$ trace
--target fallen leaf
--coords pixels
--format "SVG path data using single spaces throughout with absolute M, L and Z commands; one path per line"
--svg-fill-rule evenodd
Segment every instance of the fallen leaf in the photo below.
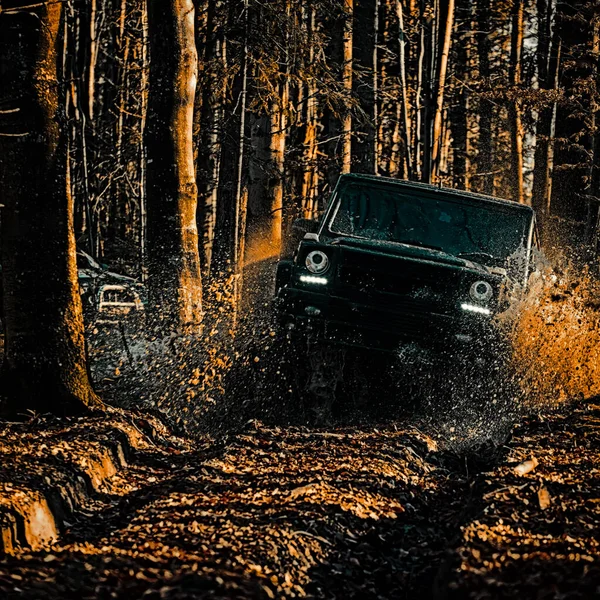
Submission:
M 549 493 L 546 487 L 542 486 L 538 491 L 538 498 L 539 504 L 541 509 L 544 510 L 550 506 L 551 502 L 551 498 Z
M 531 472 L 537 467 L 538 463 L 537 459 L 533 455 L 531 458 L 521 463 L 514 468 L 514 473 L 517 475 L 522 476 Z

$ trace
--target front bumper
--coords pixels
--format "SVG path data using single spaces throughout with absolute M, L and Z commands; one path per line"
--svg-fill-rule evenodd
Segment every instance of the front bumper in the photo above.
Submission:
M 497 338 L 497 332 L 489 317 L 471 314 L 460 314 L 458 306 L 456 315 L 438 314 L 422 307 L 400 308 L 375 302 L 371 304 L 359 303 L 331 293 L 320 293 L 316 291 L 287 286 L 280 289 L 275 301 L 280 322 L 293 335 L 309 335 L 333 343 L 394 352 L 407 343 L 415 343 L 424 348 L 453 353 L 467 349 L 471 352 L 490 347 Z

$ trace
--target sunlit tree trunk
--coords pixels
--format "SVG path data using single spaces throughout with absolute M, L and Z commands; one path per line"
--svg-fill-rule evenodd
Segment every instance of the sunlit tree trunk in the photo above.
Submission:
M 343 33 L 343 60 L 342 81 L 343 87 L 349 98 L 352 94 L 353 80 L 353 31 L 354 9 L 354 0 L 344 0 L 345 10 Z M 352 115 L 349 109 L 347 110 L 342 120 L 341 153 L 341 173 L 349 173 L 351 169 L 352 151 Z
M 150 1 L 148 14 L 150 55 L 149 90 L 146 141 L 148 160 L 147 195 L 149 291 L 152 311 L 159 327 L 165 330 L 182 330 L 188 327 L 195 328 L 201 319 L 201 282 L 196 221 L 197 193 L 193 155 L 193 108 L 196 82 L 197 64 L 194 30 L 194 4 L 192 0 L 172 0 L 163 2 Z
M 281 247 L 283 204 L 283 181 L 287 123 L 286 108 L 288 100 L 287 81 L 281 83 L 278 97 L 272 104 L 270 110 L 270 156 L 268 174 L 266 212 L 263 216 L 265 221 L 265 236 L 264 241 L 270 245 L 272 256 L 278 255 Z
M 514 98 L 509 103 L 509 124 L 511 139 L 511 175 L 510 180 L 512 191 L 512 200 L 524 204 L 523 173 L 523 128 L 521 116 L 520 100 L 517 96 L 519 92 L 521 82 L 523 41 L 524 29 L 524 7 L 523 0 L 514 0 L 512 19 L 511 42 L 511 53 L 509 73 L 509 81 Z
M 96 67 L 98 56 L 97 21 L 97 0 L 90 0 L 89 33 L 89 58 L 87 66 L 87 115 L 91 122 L 93 122 L 94 116 L 96 76 Z
M 442 17 L 444 17 L 443 24 L 443 30 L 440 25 L 440 31 L 439 40 L 442 45 L 439 52 L 439 62 L 437 70 L 435 112 L 432 135 L 432 165 L 431 180 L 436 181 L 439 176 L 443 129 L 442 125 L 445 91 L 449 57 L 454 21 L 455 4 L 454 0 L 448 0 L 446 4 L 446 14 L 440 13 L 439 17 L 441 22 Z
M 78 284 L 73 219 L 73 203 L 70 191 L 67 157 L 67 127 L 59 78 L 61 61 L 63 2 L 43 2 L 33 5 L 14 3 L 0 14 L 0 71 L 3 83 L 0 123 L 0 189 L 2 200 L 2 252 L 5 329 L 5 355 L 0 384 L 0 390 L 10 412 L 38 411 L 65 414 L 102 406 L 90 384 L 86 363 L 82 310 Z
M 316 201 L 318 182 L 317 158 L 317 85 L 315 79 L 312 75 L 306 86 L 306 96 L 304 100 L 305 108 L 305 132 L 303 144 L 303 176 L 301 194 L 303 216 L 307 218 L 315 218 L 317 208 Z M 312 42 L 316 27 L 316 10 L 312 4 L 304 16 L 305 24 L 310 42 L 308 53 L 309 65 L 313 62 L 315 57 L 314 46 Z

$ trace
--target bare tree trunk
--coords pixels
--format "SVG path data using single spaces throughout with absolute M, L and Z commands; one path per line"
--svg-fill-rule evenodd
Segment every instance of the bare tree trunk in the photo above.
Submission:
M 380 154 L 379 141 L 379 128 L 380 124 L 379 119 L 379 62 L 378 51 L 379 37 L 380 15 L 380 0 L 374 0 L 373 48 L 373 54 L 372 58 L 373 66 L 372 75 L 373 97 L 373 173 L 378 176 L 379 172 Z
M 450 104 L 449 115 L 452 133 L 452 148 L 453 152 L 452 165 L 453 187 L 460 189 L 467 189 L 467 148 L 468 126 L 467 104 L 469 84 L 468 80 L 470 69 L 467 50 L 470 43 L 470 36 L 471 32 L 470 21 L 467 19 L 459 23 L 455 47 L 456 77 L 457 81 L 454 91 L 454 95 Z M 459 0 L 457 9 L 460 13 L 462 6 Z
M 234 269 L 236 276 L 236 298 L 241 292 L 241 285 L 239 281 L 242 272 L 245 248 L 248 190 L 244 180 L 245 160 L 246 114 L 248 89 L 249 35 L 249 0 L 244 0 L 244 40 L 241 91 L 240 102 L 240 118 L 239 143 L 236 184 L 236 191 L 234 211 L 234 242 L 233 251 Z
M 410 117 L 408 95 L 406 71 L 406 37 L 402 4 L 401 0 L 396 0 L 396 8 L 399 25 L 399 57 L 400 87 L 401 97 L 398 103 L 398 125 L 401 126 L 403 144 L 404 148 L 404 159 L 406 163 L 406 174 L 408 179 L 412 179 L 413 175 L 413 165 L 410 138 L 411 140 L 411 121 Z
M 149 72 L 148 49 L 149 38 L 148 27 L 148 9 L 147 4 L 148 0 L 143 0 L 141 10 L 141 77 L 140 75 L 141 87 L 140 93 L 141 95 L 140 154 L 140 216 L 139 231 L 140 247 L 139 252 L 140 262 L 141 280 L 145 283 L 147 280 L 147 219 L 146 172 L 147 156 L 146 147 L 144 141 L 146 132 L 146 128 L 148 108 L 148 78 Z
M 178 330 L 197 327 L 202 315 L 202 293 L 196 221 L 197 193 L 193 155 L 193 108 L 195 93 L 197 62 L 194 31 L 194 0 L 170 0 L 163 2 L 149 2 L 150 73 L 149 78 L 148 118 L 146 132 L 146 143 L 148 155 L 148 192 L 147 201 L 149 289 L 153 314 L 163 327 Z
M 551 193 L 553 152 L 556 112 L 556 101 L 552 100 L 540 109 L 536 127 L 536 142 L 534 162 L 532 200 L 532 206 L 536 211 L 538 222 L 543 239 L 545 238 L 546 220 L 548 212 Z M 553 25 L 553 0 L 538 0 L 537 6 L 538 14 L 538 77 L 541 89 L 548 90 L 557 90 L 559 81 L 560 47 L 560 41 L 557 35 L 557 27 Z
M 202 97 L 200 124 L 200 140 L 197 165 L 199 195 L 198 200 L 198 221 L 201 239 L 200 248 L 200 256 L 204 274 L 209 276 L 211 269 L 213 246 L 217 215 L 218 186 L 221 164 L 221 139 L 226 91 L 226 54 L 227 42 L 223 29 L 221 10 L 222 2 L 208 2 L 206 51 L 204 57 L 204 67 L 207 71 Z
M 342 79 L 343 87 L 349 97 L 351 96 L 353 84 L 353 36 L 354 0 L 344 0 L 346 13 L 344 22 L 343 35 L 343 64 Z M 341 157 L 341 173 L 349 173 L 351 170 L 351 164 L 352 156 L 351 152 L 352 144 L 352 117 L 351 113 L 348 109 L 342 120 Z
M 551 213 L 561 219 L 563 229 L 559 234 L 564 238 L 561 242 L 579 243 L 584 234 L 584 224 L 588 215 L 589 173 L 592 145 L 587 112 L 581 107 L 590 107 L 594 101 L 593 88 L 595 84 L 597 57 L 592 54 L 595 19 L 594 6 L 582 0 L 574 0 L 568 3 L 557 3 L 557 26 L 565 59 L 561 67 L 561 86 L 563 94 L 557 109 L 556 128 L 556 139 L 561 141 L 555 145 L 552 176 Z
M 303 216 L 307 218 L 315 218 L 317 209 L 316 198 L 318 185 L 317 152 L 317 84 L 313 76 L 306 85 L 305 112 L 305 134 L 303 142 L 303 176 L 301 194 Z M 315 55 L 312 39 L 316 28 L 316 12 L 315 7 L 311 5 L 305 17 L 309 41 L 309 49 L 308 60 L 310 65 L 314 61 Z
M 90 41 L 89 50 L 88 75 L 87 80 L 88 87 L 87 94 L 88 105 L 87 108 L 87 115 L 90 121 L 93 122 L 94 116 L 95 92 L 96 78 L 95 74 L 98 55 L 97 24 L 97 0 L 91 0 L 90 7 L 89 36 Z
M 0 186 L 4 207 L 2 217 L 2 252 L 5 329 L 5 354 L 0 388 L 11 412 L 35 411 L 62 414 L 79 412 L 102 405 L 91 387 L 86 364 L 83 318 L 77 276 L 76 253 L 73 225 L 73 202 L 70 190 L 67 156 L 67 125 L 60 91 L 59 70 L 62 35 L 63 3 L 43 2 L 32 6 L 13 4 L 0 14 L 0 66 L 3 76 L 5 106 L 0 123 Z
M 250 70 L 248 34 L 250 30 L 250 21 L 258 17 L 257 13 L 250 11 L 248 0 L 244 0 L 242 4 L 229 4 L 228 25 L 238 27 L 242 22 L 244 32 L 241 46 L 228 45 L 230 49 L 239 48 L 237 52 L 232 51 L 227 53 L 227 71 L 236 74 L 230 79 L 231 91 L 230 101 L 225 111 L 226 119 L 223 126 L 221 160 L 219 175 L 217 218 L 213 246 L 212 271 L 217 274 L 216 268 L 223 275 L 235 275 L 237 280 L 243 266 L 243 257 L 246 234 L 246 211 L 249 201 L 247 186 L 252 190 L 252 156 L 247 157 L 246 136 L 253 134 L 247 131 L 247 99 L 251 94 L 251 89 L 248 84 L 253 74 Z M 251 221 L 248 226 L 249 231 L 248 238 L 252 236 L 254 223 Z M 252 205 L 249 210 L 253 218 Z
M 65 48 L 69 48 L 70 52 L 64 51 L 64 71 L 69 82 L 68 88 L 66 113 L 70 117 L 71 133 L 68 146 L 68 156 L 73 157 L 72 164 L 80 168 L 71 176 L 71 190 L 74 196 L 75 208 L 75 236 L 78 241 L 85 236 L 87 240 L 87 250 L 91 255 L 95 255 L 96 245 L 93 232 L 94 228 L 90 200 L 90 177 L 88 165 L 89 105 L 89 99 L 83 87 L 89 88 L 89 80 L 85 83 L 83 59 L 86 55 L 88 50 L 83 42 L 81 33 L 83 28 L 81 14 L 70 2 L 67 6 L 64 22 L 65 36 Z M 77 173 L 80 177 L 81 194 L 77 195 L 78 186 Z M 77 201 L 79 196 L 82 196 L 82 201 Z
M 355 164 L 354 168 L 360 172 L 374 174 L 375 170 L 377 141 L 377 86 L 375 82 L 377 69 L 374 61 L 378 55 L 375 50 L 376 40 L 376 26 L 378 19 L 378 8 L 379 0 L 356 0 L 354 7 L 353 59 L 355 67 L 355 76 L 353 82 L 353 91 L 360 104 L 361 114 L 353 123 L 352 158 Z
M 440 155 L 442 140 L 442 123 L 444 103 L 444 98 L 451 40 L 454 21 L 455 4 L 454 0 L 447 0 L 447 12 L 445 16 L 444 32 L 439 63 L 437 71 L 436 102 L 435 114 L 433 126 L 432 141 L 432 175 L 431 180 L 436 181 L 439 177 Z
M 281 245 L 283 204 L 283 180 L 287 122 L 286 111 L 287 101 L 287 81 L 280 84 L 280 96 L 272 104 L 270 110 L 270 157 L 268 171 L 267 200 L 267 214 L 265 214 L 265 239 L 271 247 L 271 256 L 279 255 Z
M 600 190 L 600 134 L 598 127 L 600 120 L 600 112 L 597 102 L 592 108 L 588 123 L 592 139 L 591 148 L 591 158 L 589 166 L 589 173 L 587 183 L 587 209 L 585 235 L 584 239 L 587 250 L 587 255 L 589 259 L 595 258 L 597 250 L 598 220 L 600 213 L 599 199 L 598 194 Z M 600 82 L 600 66 L 598 61 L 600 54 L 600 33 L 599 29 L 600 23 L 597 17 L 593 20 L 591 39 L 589 46 L 590 55 L 595 61 L 591 77 L 592 83 L 597 89 Z
M 479 122 L 478 163 L 479 178 L 481 182 L 480 191 L 492 195 L 494 186 L 493 167 L 493 128 L 494 106 L 492 102 L 484 97 L 480 99 Z M 491 64 L 492 46 L 491 37 L 492 33 L 491 14 L 491 8 L 488 0 L 478 0 L 477 12 L 478 22 L 476 38 L 479 62 L 479 70 L 480 78 L 485 86 L 489 85 L 491 73 Z
M 437 39 L 436 34 L 436 10 L 432 11 L 427 0 L 421 0 L 422 45 L 419 63 L 421 68 L 419 86 L 419 90 L 422 100 L 419 104 L 420 128 L 419 134 L 421 139 L 421 177 L 422 181 L 430 183 L 432 179 L 432 137 L 433 133 L 432 104 L 434 100 L 435 72 L 435 61 L 434 56 Z M 437 2 L 433 3 L 437 6 Z
M 420 0 L 420 11 L 418 15 L 420 32 L 419 35 L 419 44 L 417 64 L 417 70 L 415 90 L 415 114 L 414 137 L 413 149 L 415 176 L 416 180 L 421 180 L 423 176 L 423 170 L 425 166 L 423 163 L 423 158 L 425 154 L 424 147 L 424 137 L 423 122 L 429 100 L 428 94 L 424 93 L 425 65 L 425 60 L 427 52 L 427 31 L 429 26 L 424 21 L 426 3 L 425 0 Z
M 509 103 L 509 123 L 511 138 L 511 175 L 512 199 L 517 202 L 524 203 L 523 172 L 523 129 L 521 117 L 521 109 L 517 95 L 521 83 L 522 63 L 521 59 L 523 46 L 524 24 L 524 7 L 523 0 L 514 0 L 512 20 L 511 43 L 511 55 L 509 73 L 509 81 L 514 98 Z

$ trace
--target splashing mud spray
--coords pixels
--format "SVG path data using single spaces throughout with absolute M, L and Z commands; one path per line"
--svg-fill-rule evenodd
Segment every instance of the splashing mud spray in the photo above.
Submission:
M 528 294 L 518 308 L 519 314 L 511 333 L 513 346 L 512 371 L 520 389 L 521 401 L 526 409 L 545 409 L 559 406 L 565 402 L 589 398 L 600 394 L 600 283 L 589 267 L 578 268 L 571 263 L 553 270 L 546 269 L 531 286 Z
M 404 347 L 396 356 L 367 357 L 351 349 L 344 352 L 343 373 L 332 364 L 316 365 L 320 361 L 328 361 L 329 352 L 315 352 L 306 366 L 321 375 L 331 374 L 331 385 L 319 380 L 319 387 L 336 391 L 335 403 L 329 393 L 325 399 L 337 423 L 407 419 L 407 408 L 411 409 L 411 421 L 434 436 L 441 447 L 458 452 L 478 446 L 503 444 L 519 414 L 534 410 L 547 410 L 566 401 L 600 395 L 600 286 L 590 269 L 578 270 L 572 266 L 553 270 L 547 267 L 533 279 L 526 296 L 512 306 L 509 313 L 500 317 L 511 351 L 499 354 L 496 361 L 482 369 L 464 360 L 453 360 L 444 367 Z M 277 332 L 269 302 L 273 261 L 268 260 L 253 273 L 251 266 L 246 282 L 243 317 L 235 333 L 229 330 L 226 319 L 234 299 L 226 281 L 219 284 L 205 322 L 203 341 L 194 343 L 181 339 L 138 352 L 135 336 L 129 350 L 135 358 L 116 389 L 129 388 L 128 397 L 164 411 L 172 421 L 184 424 L 187 432 L 238 427 L 254 417 L 277 425 L 310 423 L 306 407 L 297 406 L 305 394 L 293 372 L 300 359 L 291 346 Z

